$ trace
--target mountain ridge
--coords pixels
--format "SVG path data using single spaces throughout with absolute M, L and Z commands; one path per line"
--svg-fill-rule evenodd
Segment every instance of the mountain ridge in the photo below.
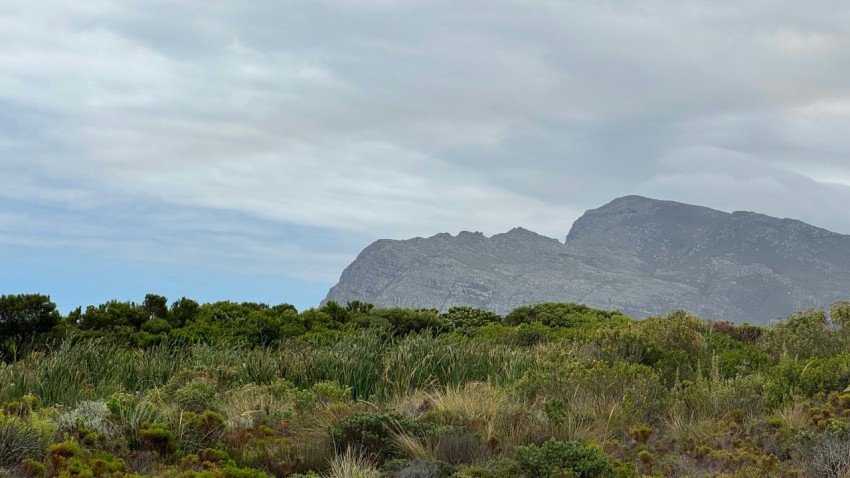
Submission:
M 573 225 L 563 242 L 520 227 L 488 237 L 479 232 L 441 233 L 429 237 L 398 240 L 381 239 L 366 247 L 343 272 L 338 283 L 330 289 L 325 300 L 343 303 L 356 299 L 384 306 L 446 309 L 452 306 L 472 306 L 504 314 L 517 306 L 545 302 L 577 302 L 600 308 L 617 309 L 637 317 L 660 315 L 679 308 L 710 318 L 761 323 L 810 307 L 823 307 L 850 295 L 850 237 L 787 218 L 777 218 L 749 211 L 723 212 L 701 206 L 627 195 L 584 213 Z

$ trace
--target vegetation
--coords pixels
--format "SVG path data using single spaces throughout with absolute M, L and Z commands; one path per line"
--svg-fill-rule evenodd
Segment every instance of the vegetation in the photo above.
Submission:
M 151 293 L 140 304 L 113 301 L 60 315 L 47 295 L 31 294 L 0 296 L 0 476 L 29 477 L 444 477 L 449 478 L 707 476 L 746 477 L 850 477 L 850 305 L 842 301 L 825 310 L 804 311 L 765 327 L 699 319 L 682 311 L 638 321 L 620 314 L 573 304 L 543 304 L 515 309 L 505 317 L 468 307 L 446 311 L 376 308 L 364 303 L 334 304 L 299 312 L 293 306 L 222 302 L 204 305 L 185 298 L 172 302 Z

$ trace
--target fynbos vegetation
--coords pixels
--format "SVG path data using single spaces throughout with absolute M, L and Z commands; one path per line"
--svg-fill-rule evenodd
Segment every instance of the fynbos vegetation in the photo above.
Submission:
M 850 303 L 837 303 L 829 310 L 803 311 L 766 327 L 704 320 L 681 311 L 637 321 L 618 313 L 571 304 L 544 304 L 519 308 L 503 317 L 468 307 L 448 310 L 377 309 L 363 303 L 335 304 L 299 312 L 292 306 L 245 303 L 198 304 L 185 298 L 168 305 L 164 297 L 149 295 L 142 304 L 111 302 L 60 316 L 46 295 L 0 296 L 0 475 L 20 477 L 453 477 L 457 478 L 703 476 L 750 477 L 842 477 L 850 473 Z

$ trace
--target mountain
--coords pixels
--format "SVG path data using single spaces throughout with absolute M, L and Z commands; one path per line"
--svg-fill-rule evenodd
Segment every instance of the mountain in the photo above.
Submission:
M 363 250 L 324 299 L 344 303 L 355 299 L 383 306 L 447 309 L 452 306 L 468 305 L 504 314 L 518 306 L 546 302 L 576 302 L 603 309 L 618 309 L 637 318 L 665 314 L 675 309 L 684 309 L 704 317 L 762 324 L 805 308 L 821 307 L 850 298 L 850 236 L 838 234 L 792 219 L 781 219 L 750 212 L 727 213 L 703 207 L 628 195 L 586 213 L 575 222 L 564 243 L 521 228 L 487 238 L 482 233 L 460 232 L 456 237 L 444 232 L 431 237 L 402 240 L 378 240 Z

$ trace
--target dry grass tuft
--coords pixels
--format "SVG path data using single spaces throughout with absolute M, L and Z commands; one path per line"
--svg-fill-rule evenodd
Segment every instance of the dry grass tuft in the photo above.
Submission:
M 795 402 L 796 403 L 787 404 L 779 413 L 779 415 L 782 420 L 783 425 L 792 431 L 796 432 L 805 428 L 809 422 L 810 417 L 808 408 L 801 403 Z
M 301 469 L 326 469 L 329 462 L 333 459 L 335 452 L 333 443 L 327 432 L 328 427 L 351 415 L 354 411 L 351 405 L 346 403 L 335 403 L 327 406 L 315 409 L 301 415 L 292 430 L 295 453 L 304 460 L 301 464 Z
M 666 435 L 672 441 L 686 446 L 696 445 L 698 444 L 715 447 L 719 445 L 717 442 L 719 438 L 724 436 L 720 424 L 711 419 L 695 417 L 687 414 L 675 414 L 666 421 L 665 426 Z
M 398 433 L 393 435 L 393 440 L 400 450 L 404 452 L 407 457 L 413 460 L 430 461 L 434 461 L 436 457 L 436 451 L 433 445 L 410 434 L 406 433 Z
M 254 427 L 257 417 L 273 417 L 282 418 L 287 412 L 291 412 L 293 405 L 282 400 L 269 393 L 268 389 L 254 384 L 248 384 L 221 397 L 217 404 L 216 408 L 221 411 L 225 418 L 228 429 L 249 428 Z
M 331 460 L 328 478 L 380 478 L 380 473 L 376 468 L 376 464 L 368 457 L 361 453 L 355 451 L 351 448 L 347 448 L 345 452 L 337 455 Z
M 530 411 L 528 406 L 516 397 L 512 397 L 505 390 L 480 382 L 470 382 L 462 386 L 447 387 L 430 395 L 430 399 L 434 406 L 434 410 L 428 414 L 431 419 L 446 425 L 462 426 L 468 430 L 481 436 L 483 440 L 495 448 L 511 453 L 516 446 L 545 439 L 545 431 L 540 417 Z

